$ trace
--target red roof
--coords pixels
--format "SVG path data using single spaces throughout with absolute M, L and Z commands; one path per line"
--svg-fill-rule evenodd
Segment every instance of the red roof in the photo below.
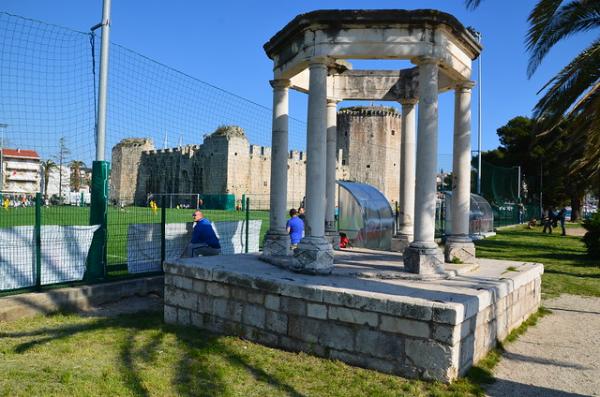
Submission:
M 12 149 L 5 148 L 1 149 L 3 156 L 12 157 L 32 158 L 39 159 L 39 156 L 35 150 Z

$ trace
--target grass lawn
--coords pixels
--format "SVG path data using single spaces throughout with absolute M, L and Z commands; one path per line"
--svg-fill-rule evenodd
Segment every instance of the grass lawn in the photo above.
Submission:
M 340 362 L 322 359 L 300 353 L 291 353 L 265 347 L 232 337 L 218 336 L 190 328 L 163 325 L 161 313 L 152 312 L 108 318 L 81 317 L 76 315 L 56 315 L 0 324 L 0 396 L 94 396 L 98 395 L 119 396 L 342 396 L 461 396 L 482 395 L 481 387 L 463 378 L 451 385 L 416 381 L 349 366 Z
M 528 229 L 524 226 L 517 226 L 498 231 L 496 236 L 476 242 L 478 258 L 508 259 L 517 261 L 536 262 L 544 264 L 544 274 L 542 278 L 542 293 L 546 296 L 552 296 L 564 293 L 593 296 L 600 296 L 600 260 L 593 260 L 586 255 L 586 249 L 579 236 L 560 236 L 560 228 L 552 234 L 542 234 L 542 227 Z M 579 225 L 570 225 L 572 231 Z

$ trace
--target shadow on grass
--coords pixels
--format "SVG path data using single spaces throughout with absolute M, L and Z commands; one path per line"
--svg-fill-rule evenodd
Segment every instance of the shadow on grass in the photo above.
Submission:
M 126 330 L 125 336 L 119 339 L 119 374 L 123 383 L 130 391 L 132 395 L 149 396 L 151 392 L 142 375 L 143 369 L 156 366 L 163 358 L 161 351 L 166 335 L 172 335 L 176 337 L 178 351 L 176 353 L 175 374 L 171 380 L 172 388 L 180 396 L 208 396 L 225 395 L 231 379 L 225 377 L 225 371 L 210 361 L 210 356 L 215 355 L 224 359 L 227 364 L 248 373 L 258 382 L 263 382 L 291 397 L 303 397 L 296 389 L 272 374 L 267 369 L 254 365 L 247 359 L 223 343 L 220 336 L 196 329 L 179 326 L 165 325 L 162 320 L 162 312 L 140 312 L 111 318 L 98 318 L 84 324 L 40 328 L 34 331 L 16 332 L 0 332 L 0 338 L 33 338 L 14 347 L 13 352 L 20 354 L 25 354 L 40 346 L 79 335 L 103 330 L 116 329 Z M 141 337 L 140 332 L 146 333 Z

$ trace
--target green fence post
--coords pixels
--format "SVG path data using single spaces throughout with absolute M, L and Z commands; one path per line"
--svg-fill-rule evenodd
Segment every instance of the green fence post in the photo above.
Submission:
M 166 197 L 164 194 L 163 196 L 161 208 L 161 267 L 164 262 L 166 257 Z
M 246 223 L 245 244 L 245 253 L 249 253 L 249 230 L 250 210 L 250 198 L 248 197 L 246 198 L 245 207 L 245 219 Z
M 241 205 L 242 206 L 241 210 L 244 211 L 245 211 L 246 207 L 246 195 L 244 194 L 242 194 Z
M 35 198 L 35 263 L 36 273 L 35 280 L 35 284 L 37 291 L 41 290 L 41 225 L 42 219 L 41 215 L 42 201 L 42 195 L 38 191 Z
M 108 181 L 110 169 L 110 164 L 106 161 L 93 161 L 92 168 L 91 194 L 90 215 L 90 225 L 100 225 L 100 228 L 95 232 L 89 252 L 88 256 L 86 273 L 85 277 L 86 281 L 93 281 L 104 278 L 107 272 L 107 250 L 108 232 L 107 223 L 108 201 Z

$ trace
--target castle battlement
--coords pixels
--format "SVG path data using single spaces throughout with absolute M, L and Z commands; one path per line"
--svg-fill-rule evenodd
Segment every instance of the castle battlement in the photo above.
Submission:
M 358 106 L 345 108 L 340 109 L 338 113 L 338 117 L 368 117 L 377 116 L 399 118 L 402 116 L 396 109 L 392 107 L 378 106 Z

